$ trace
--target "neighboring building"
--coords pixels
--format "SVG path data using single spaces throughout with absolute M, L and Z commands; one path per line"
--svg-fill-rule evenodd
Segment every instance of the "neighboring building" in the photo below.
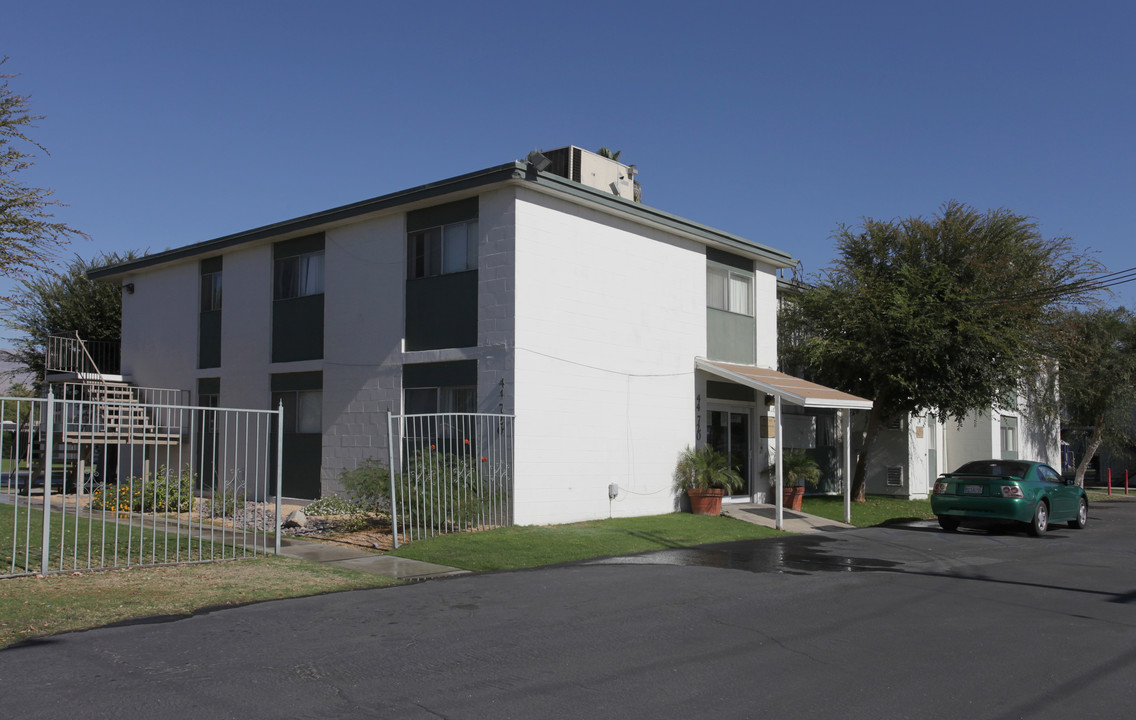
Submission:
M 1024 399 L 1019 398 L 1013 408 L 970 413 L 961 423 L 952 421 L 940 422 L 932 414 L 909 416 L 899 423 L 880 431 L 866 478 L 868 494 L 895 495 L 916 499 L 929 497 L 937 476 L 956 469 L 968 461 L 980 459 L 1019 459 L 1043 462 L 1061 470 L 1061 440 L 1057 418 L 1037 419 Z
M 1062 466 L 1062 446 L 1057 415 L 1038 417 L 1027 397 L 1018 396 L 1011 408 L 969 413 L 961 422 L 939 422 L 934 414 L 911 415 L 879 431 L 865 477 L 867 493 L 921 499 L 929 497 L 937 476 L 954 470 L 969 460 L 997 458 L 1040 461 L 1060 470 Z M 822 467 L 822 481 L 817 490 L 824 494 L 839 491 L 838 458 L 839 429 L 832 411 L 815 411 L 793 408 L 786 415 L 785 447 L 805 449 Z M 853 425 L 852 446 L 857 453 L 862 445 L 864 417 Z M 794 281 L 780 280 L 777 289 L 780 297 L 802 287 Z M 792 368 L 793 373 L 806 374 L 802 368 Z M 802 428 L 804 432 L 793 432 L 791 428 Z
M 523 525 L 655 513 L 676 509 L 671 472 L 683 447 L 710 442 L 729 452 L 750 483 L 742 499 L 764 498 L 774 399 L 816 407 L 867 407 L 864 401 L 763 370 L 777 365 L 776 286 L 778 272 L 796 265 L 790 254 L 633 202 L 631 168 L 571 146 L 535 158 L 535 162 L 515 162 L 92 271 L 91 276 L 123 283 L 122 373 L 137 385 L 191 389 L 196 403 L 226 407 L 272 407 L 285 403 L 284 494 L 307 499 L 341 491 L 339 476 L 366 458 L 386 460 L 386 412 L 499 412 L 515 414 L 515 521 Z M 607 492 L 612 482 L 620 488 L 613 502 Z

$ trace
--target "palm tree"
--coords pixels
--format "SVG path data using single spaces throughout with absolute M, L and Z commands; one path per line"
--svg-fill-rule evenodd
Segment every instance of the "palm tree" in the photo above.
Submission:
M 674 475 L 676 488 L 680 490 L 721 488 L 732 492 L 744 488 L 744 481 L 738 472 L 731 468 L 727 457 L 710 446 L 705 446 L 696 450 L 688 447 L 680 454 Z

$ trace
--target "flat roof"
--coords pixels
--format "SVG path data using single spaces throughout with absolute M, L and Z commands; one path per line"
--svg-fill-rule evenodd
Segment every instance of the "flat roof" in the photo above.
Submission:
M 539 191 L 566 197 L 574 201 L 599 207 L 603 210 L 692 237 L 709 245 L 756 256 L 776 267 L 791 268 L 797 263 L 789 253 L 638 203 L 598 190 L 547 172 L 538 172 L 525 162 L 515 161 L 506 164 L 267 225 L 142 257 L 135 260 L 90 270 L 87 274 L 90 279 L 110 279 L 155 266 L 191 258 L 216 255 L 230 248 L 289 234 L 316 230 L 353 218 L 432 200 L 442 201 L 445 196 L 456 194 L 471 195 L 471 191 L 502 184 L 528 185 Z

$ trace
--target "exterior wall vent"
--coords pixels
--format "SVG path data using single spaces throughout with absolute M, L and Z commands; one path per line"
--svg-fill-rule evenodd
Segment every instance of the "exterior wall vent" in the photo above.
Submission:
M 900 466 L 887 467 L 886 474 L 886 483 L 888 487 L 903 487 L 903 468 Z

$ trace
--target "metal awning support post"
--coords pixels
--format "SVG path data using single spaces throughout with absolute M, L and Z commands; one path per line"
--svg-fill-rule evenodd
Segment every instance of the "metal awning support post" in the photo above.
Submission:
M 780 395 L 775 395 L 775 451 L 776 485 L 775 501 L 776 507 L 776 529 L 783 530 L 783 457 L 782 434 L 782 400 Z
M 843 443 L 844 457 L 844 520 L 845 524 L 851 524 L 851 487 L 853 476 L 853 471 L 851 463 L 851 408 L 845 408 L 841 410 L 843 425 L 843 431 L 844 439 Z

